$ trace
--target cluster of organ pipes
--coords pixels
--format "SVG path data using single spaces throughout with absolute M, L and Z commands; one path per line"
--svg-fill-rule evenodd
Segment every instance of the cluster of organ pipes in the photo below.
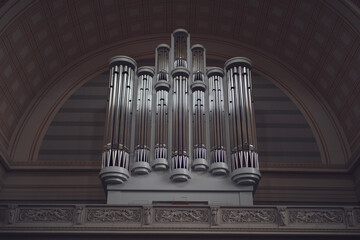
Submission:
M 135 62 L 131 59 L 124 57 L 119 58 L 115 57 L 110 60 L 110 67 L 109 90 L 106 122 L 105 129 L 105 143 L 102 159 L 102 167 L 111 167 L 115 166 L 121 168 L 128 169 L 130 161 L 130 144 L 131 136 L 130 136 L 132 104 L 135 66 Z
M 250 63 L 245 58 L 244 61 L 240 66 L 240 64 L 229 61 L 225 64 L 227 73 L 228 85 L 229 113 L 231 153 L 232 169 L 234 170 L 239 168 L 250 167 L 258 169 L 259 166 L 258 161 L 258 155 L 256 151 L 257 148 L 256 143 L 256 133 L 252 92 L 252 87 L 250 71 L 251 67 Z
M 130 176 L 129 170 L 135 175 L 140 174 L 147 174 L 154 170 L 158 171 L 170 169 L 170 179 L 175 182 L 186 181 L 191 178 L 191 168 L 195 171 L 204 171 L 208 169 L 212 175 L 226 175 L 231 172 L 233 180 L 237 183 L 241 182 L 238 169 L 252 168 L 258 170 L 259 166 L 258 161 L 253 98 L 252 100 L 251 61 L 246 58 L 234 58 L 227 61 L 224 69 L 206 66 L 206 55 L 205 48 L 197 43 L 190 48 L 190 36 L 186 30 L 180 29 L 172 33 L 171 46 L 161 43 L 155 50 L 155 67 L 143 67 L 137 68 L 135 60 L 124 56 L 113 57 L 110 61 L 110 71 L 108 105 L 106 116 L 105 141 L 102 159 L 102 178 L 114 183 L 124 183 Z

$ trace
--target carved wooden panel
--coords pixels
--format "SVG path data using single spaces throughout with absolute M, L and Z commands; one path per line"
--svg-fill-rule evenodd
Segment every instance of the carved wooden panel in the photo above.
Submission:
M 231 223 L 229 224 L 238 223 L 275 223 L 276 221 L 276 213 L 274 209 L 225 209 L 223 210 L 222 211 L 222 221 L 225 223 Z
M 339 224 L 344 223 L 344 212 L 340 210 L 324 209 L 319 210 L 317 209 L 292 209 L 290 210 L 289 211 L 289 223 L 300 224 Z
M 188 209 L 164 208 L 162 209 L 155 209 L 155 222 L 160 223 L 205 223 L 209 222 L 209 210 L 207 209 Z
M 101 223 L 112 223 L 117 222 L 128 223 L 132 223 L 141 222 L 141 209 L 129 208 L 90 208 L 89 210 L 88 208 L 86 220 L 89 222 L 96 223 L 96 222 Z
M 17 220 L 19 222 L 71 222 L 73 219 L 73 209 L 65 208 L 27 208 L 23 209 L 20 209 Z

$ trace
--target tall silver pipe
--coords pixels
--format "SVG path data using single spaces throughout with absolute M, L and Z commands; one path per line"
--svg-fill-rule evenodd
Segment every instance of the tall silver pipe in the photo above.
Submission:
M 135 124 L 136 122 L 135 135 L 135 155 L 134 164 L 131 171 L 135 174 L 146 174 L 151 171 L 150 162 L 150 144 L 151 122 L 151 115 L 152 111 L 151 107 L 152 95 L 152 82 L 154 74 L 153 68 L 149 67 L 140 67 L 137 72 L 138 78 L 138 87 L 136 103 L 136 117 Z
M 223 175 L 228 174 L 229 170 L 226 158 L 225 124 L 224 99 L 224 92 L 223 77 L 224 73 L 222 69 L 214 67 L 208 70 L 207 74 L 209 83 L 209 108 L 210 122 L 209 122 L 211 131 L 210 132 L 211 145 L 210 148 L 210 157 L 211 161 L 210 172 L 215 175 Z
M 152 163 L 153 170 L 166 170 L 168 167 L 168 107 L 168 93 L 170 89 L 169 78 L 169 64 L 170 48 L 167 44 L 162 44 L 157 47 L 156 52 L 156 61 L 155 65 L 157 80 L 155 85 L 156 97 L 155 130 L 155 140 L 154 159 Z
M 193 156 L 192 168 L 197 171 L 205 171 L 209 167 L 207 160 L 206 151 L 206 136 L 205 113 L 205 96 L 206 86 L 204 82 L 205 80 L 205 75 L 204 75 L 206 66 L 205 59 L 205 48 L 201 45 L 197 44 L 197 45 L 192 46 L 191 50 L 192 54 L 192 78 L 193 82 L 191 86 L 192 91 L 193 129 Z
M 173 80 L 173 114 L 172 133 L 173 137 L 172 150 L 172 165 L 171 163 L 172 175 L 172 180 L 177 181 L 186 181 L 189 177 L 190 164 L 189 151 L 189 130 L 188 126 L 189 116 L 189 108 L 188 103 L 189 91 L 188 86 L 189 76 L 189 72 L 184 69 L 176 69 L 172 72 Z
M 188 60 L 189 44 L 189 35 L 186 30 L 178 29 L 173 32 L 172 37 L 172 44 L 173 54 L 172 52 L 173 60 L 172 58 L 174 68 L 171 75 L 173 83 L 172 114 L 172 148 L 171 171 L 170 180 L 178 182 L 187 181 L 190 177 L 190 171 L 189 136 L 189 94 L 189 80 L 190 72 L 188 68 L 189 58 Z
M 256 186 L 261 177 L 259 170 L 256 136 L 256 129 L 254 111 L 254 104 L 252 100 L 251 69 L 251 62 L 248 58 L 237 57 L 229 60 L 225 63 L 228 85 L 230 132 L 231 136 L 230 138 L 232 171 L 231 178 L 235 183 L 243 185 L 252 185 Z
M 104 141 L 105 141 L 103 154 L 102 155 L 102 169 L 100 173 L 100 177 L 104 184 L 116 184 L 125 182 L 129 178 L 130 144 L 130 139 L 129 129 L 131 129 L 132 100 L 132 96 L 134 80 L 134 74 L 136 66 L 136 62 L 131 58 L 124 56 L 117 56 L 110 59 L 110 72 L 109 85 L 108 104 L 106 116 L 106 121 Z

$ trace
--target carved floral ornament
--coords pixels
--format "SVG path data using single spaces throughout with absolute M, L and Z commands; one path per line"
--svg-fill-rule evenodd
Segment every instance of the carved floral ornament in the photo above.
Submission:
M 3 210 L 7 215 L 2 222 L 0 217 L 0 230 L 4 227 L 13 227 L 20 228 L 31 222 L 31 227 L 41 227 L 52 228 L 54 223 L 66 223 L 67 228 L 90 228 L 95 227 L 99 224 L 104 227 L 113 228 L 116 226 L 125 229 L 130 224 L 139 228 L 146 226 L 146 228 L 157 228 L 171 224 L 172 227 L 181 227 L 186 225 L 188 228 L 194 226 L 202 228 L 239 228 L 244 227 L 252 229 L 266 228 L 274 231 L 294 229 L 306 229 L 306 231 L 317 231 L 320 229 L 336 229 L 340 230 L 351 229 L 354 231 L 360 231 L 360 209 L 351 207 L 339 208 L 318 208 L 314 207 L 310 208 L 298 208 L 281 206 L 277 207 L 222 207 L 218 206 L 196 207 L 184 206 L 180 207 L 162 206 L 133 206 L 129 207 L 119 206 L 87 206 L 85 205 L 36 207 L 11 205 Z
M 116 222 L 131 223 L 140 222 L 141 220 L 142 213 L 140 208 L 136 209 L 128 208 L 118 209 L 120 208 L 91 208 L 88 210 L 87 217 L 87 221 L 90 222 Z
M 155 222 L 164 223 L 207 223 L 209 220 L 209 210 L 207 209 L 173 209 L 170 208 L 166 209 L 156 209 L 155 212 Z
M 222 210 L 222 219 L 224 223 L 275 223 L 276 221 L 276 214 L 275 210 L 269 209 L 260 210 L 256 209 L 247 210 L 247 209 L 241 210 L 243 209 L 225 209 L 227 210 Z
M 67 208 L 44 208 L 38 209 L 40 208 L 36 208 L 32 209 L 20 209 L 20 210 L 17 221 L 22 222 L 69 222 L 73 220 L 73 209 Z
M 310 209 L 312 210 L 289 210 L 289 223 L 298 223 L 303 224 L 314 223 L 335 224 L 339 224 L 344 223 L 344 211 L 340 210 L 331 210 L 327 209 L 321 210 L 316 210 Z

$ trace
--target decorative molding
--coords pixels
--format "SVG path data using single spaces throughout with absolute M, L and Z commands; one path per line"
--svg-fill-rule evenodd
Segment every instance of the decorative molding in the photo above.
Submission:
M 103 231 L 105 228 L 107 233 L 115 232 L 138 233 L 149 231 L 159 232 L 176 230 L 194 233 L 198 232 L 225 233 L 246 233 L 286 234 L 298 233 L 311 234 L 324 234 L 328 236 L 329 232 L 351 235 L 360 235 L 360 208 L 356 206 L 337 207 L 310 207 L 300 206 L 296 207 L 278 206 L 253 206 L 249 207 L 235 206 L 195 206 L 185 205 L 181 206 L 163 205 L 133 205 L 129 206 L 125 205 L 118 206 L 100 205 L 22 205 L 8 204 L 10 205 L 0 205 L 0 233 L 14 230 L 25 233 L 41 229 L 49 232 L 58 231 L 60 226 L 62 232 L 77 233 L 93 231 Z
M 19 222 L 71 222 L 73 219 L 73 209 L 67 208 L 23 208 L 25 209 L 20 209 L 19 212 L 17 220 Z M 11 219 L 9 217 L 9 224 Z M 11 216 L 11 214 L 8 215 Z
M 286 226 L 288 223 L 288 217 L 286 209 L 286 207 L 277 207 L 278 211 L 278 213 L 279 219 L 278 217 L 279 226 Z
M 354 214 L 355 222 L 358 224 L 360 224 L 360 209 L 356 209 L 358 210 L 354 210 Z
M 320 209 L 322 210 L 312 209 L 292 209 L 288 211 L 289 217 L 289 223 L 294 224 L 340 224 L 344 223 L 344 213 L 342 210 Z
M 98 223 L 112 223 L 116 222 L 127 223 L 132 223 L 141 222 L 142 213 L 140 208 L 109 208 L 101 207 L 103 208 L 98 207 L 100 208 L 89 208 L 87 212 L 87 222 Z
M 167 208 L 164 208 L 160 209 L 155 209 L 155 222 L 162 223 L 208 223 L 209 219 L 209 210 L 207 209 L 187 209 Z
M 227 210 L 222 210 L 222 219 L 224 223 L 275 223 L 276 221 L 276 215 L 275 210 L 271 209 L 225 209 Z
M 84 211 L 85 213 L 84 209 L 85 210 L 84 206 L 80 205 L 78 206 L 76 206 L 75 215 L 75 224 L 79 225 L 83 224 L 84 218 Z
M 211 208 L 211 225 L 213 226 L 217 226 L 219 223 L 219 208 L 215 207 Z
M 355 225 L 354 217 L 354 213 L 353 208 L 345 208 L 345 212 L 346 222 L 348 227 L 354 227 Z
M 9 205 L 8 208 L 8 224 L 14 224 L 16 219 L 17 205 Z
M 151 211 L 151 207 L 144 207 L 143 214 L 143 224 L 146 225 L 150 225 L 151 223 L 152 212 Z

